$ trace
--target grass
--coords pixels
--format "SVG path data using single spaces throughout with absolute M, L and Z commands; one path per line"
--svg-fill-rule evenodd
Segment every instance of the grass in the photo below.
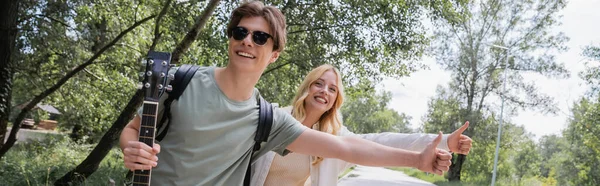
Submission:
M 429 174 L 413 168 L 395 167 L 391 167 L 387 169 L 398 171 L 402 171 L 409 176 L 417 178 L 434 184 L 438 186 L 473 186 L 488 185 L 491 183 L 487 181 L 479 182 L 473 182 L 475 183 L 460 181 L 462 182 L 450 182 L 443 176 L 433 174 Z M 501 186 L 504 185 L 516 185 L 505 180 L 498 180 L 497 185 Z M 517 184 L 520 185 L 538 185 L 536 180 L 528 180 L 528 183 L 535 183 L 537 184 Z
M 59 136 L 55 136 L 41 142 L 19 143 L 11 148 L 0 161 L 0 185 L 23 185 L 27 186 L 34 185 L 54 185 L 54 181 L 73 169 L 85 159 L 94 146 L 87 144 L 78 144 L 73 142 L 67 137 Z M 122 157 L 120 149 L 116 148 L 111 150 L 99 166 L 97 170 L 80 185 L 108 185 L 110 179 L 114 180 L 117 185 L 122 185 L 127 171 L 122 164 Z
M 471 186 L 480 185 L 478 184 L 467 183 L 461 182 L 448 182 L 448 180 L 443 176 L 423 172 L 417 169 L 412 168 L 398 167 L 389 167 L 388 169 L 397 171 L 401 171 L 405 173 L 406 175 L 420 179 L 434 184 L 440 186 Z
M 339 179 L 343 177 L 351 171 L 354 170 L 355 167 L 353 167 L 355 166 L 351 167 L 347 169 L 341 174 L 338 176 L 338 180 Z
M 438 175 L 425 173 L 417 169 L 412 168 L 398 167 L 391 167 L 387 169 L 389 169 L 397 171 L 401 171 L 405 173 L 406 175 L 420 179 L 431 183 L 435 183 L 442 182 L 446 181 L 446 178 L 443 177 Z

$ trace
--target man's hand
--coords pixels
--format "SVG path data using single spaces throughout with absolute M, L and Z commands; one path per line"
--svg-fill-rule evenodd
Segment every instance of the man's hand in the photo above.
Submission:
M 442 133 L 440 132 L 437 138 L 429 144 L 427 146 L 425 150 L 420 153 L 420 160 L 421 166 L 418 167 L 419 170 L 426 172 L 434 173 L 435 174 L 442 175 L 444 171 L 448 171 L 451 164 L 451 160 L 452 156 L 449 152 L 441 149 L 436 148 L 440 142 L 442 138 Z
M 156 156 L 160 151 L 160 145 L 155 143 L 153 148 L 151 148 L 147 145 L 141 142 L 137 141 L 128 141 L 126 147 L 123 148 L 124 161 L 125 167 L 132 171 L 137 170 L 148 170 L 157 165 L 158 157 Z
M 448 147 L 451 152 L 454 152 L 459 154 L 468 155 L 469 152 L 472 146 L 472 140 L 471 138 L 467 136 L 462 134 L 468 127 L 470 122 L 466 121 L 465 124 L 455 131 L 448 136 L 448 140 L 447 141 Z

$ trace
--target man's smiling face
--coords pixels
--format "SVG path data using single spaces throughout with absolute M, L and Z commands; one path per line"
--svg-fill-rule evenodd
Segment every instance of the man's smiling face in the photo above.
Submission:
M 228 53 L 231 67 L 250 72 L 263 72 L 267 65 L 275 61 L 279 55 L 279 52 L 273 50 L 274 40 L 269 37 L 264 45 L 257 45 L 253 39 L 253 32 L 260 31 L 272 35 L 268 22 L 262 17 L 243 17 L 237 26 L 246 29 L 249 33 L 241 40 L 236 40 L 232 35 L 229 39 Z

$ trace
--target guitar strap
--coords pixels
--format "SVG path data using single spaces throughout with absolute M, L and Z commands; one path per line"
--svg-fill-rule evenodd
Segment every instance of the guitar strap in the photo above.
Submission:
M 161 141 L 166 135 L 170 125 L 171 119 L 170 106 L 173 100 L 178 100 L 200 66 L 196 65 L 184 64 L 178 69 L 174 75 L 174 79 L 171 83 L 172 89 L 164 103 L 164 113 L 157 127 L 159 130 L 156 140 Z M 254 138 L 255 144 L 254 144 L 250 162 L 248 166 L 244 180 L 244 186 L 250 186 L 251 167 L 252 157 L 256 151 L 258 151 L 261 147 L 261 142 L 267 142 L 271 129 L 273 118 L 272 105 L 261 97 L 263 96 L 258 95 L 259 117 L 259 122 L 257 128 L 256 134 Z M 165 126 L 161 125 L 165 124 Z

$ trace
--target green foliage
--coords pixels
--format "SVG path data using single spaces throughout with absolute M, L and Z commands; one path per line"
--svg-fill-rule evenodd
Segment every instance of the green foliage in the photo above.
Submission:
M 374 1 L 317 1 L 309 2 L 289 0 L 285 1 L 278 0 L 266 2 L 280 8 L 285 15 L 288 26 L 288 43 L 284 52 L 275 63 L 271 64 L 261 79 L 258 87 L 268 100 L 281 103 L 288 103 L 291 99 L 295 89 L 310 70 L 322 64 L 332 64 L 340 69 L 346 87 L 357 86 L 364 80 L 375 83 L 379 82 L 384 76 L 395 77 L 401 77 L 422 67 L 417 61 L 422 55 L 430 40 L 424 36 L 426 31 L 421 22 L 422 17 L 428 15 L 435 15 L 430 19 L 455 19 L 460 20 L 464 15 L 456 10 L 462 5 L 464 1 L 412 1 L 396 0 Z
M 538 146 L 540 166 L 538 180 L 546 185 L 598 185 L 600 182 L 600 172 L 595 168 L 600 162 L 600 149 L 600 141 L 597 136 L 598 132 L 598 126 L 600 119 L 600 100 L 592 100 L 584 98 L 574 105 L 572 112 L 573 116 L 569 120 L 568 126 L 563 132 L 563 136 L 551 135 L 542 137 Z M 531 160 L 528 165 L 520 164 L 516 164 L 517 169 L 520 167 L 526 168 L 531 164 L 537 164 Z M 527 157 L 535 158 L 534 152 L 525 152 L 531 155 L 520 155 Z M 531 166 L 529 172 L 533 173 L 538 170 L 531 170 Z
M 569 145 L 567 143 L 566 139 L 560 136 L 554 135 L 548 135 L 540 137 L 540 142 L 538 148 L 540 152 L 539 153 L 541 156 L 540 176 L 545 177 L 552 177 L 551 173 L 554 163 L 550 161 L 564 150 L 569 149 Z
M 24 143 L 16 144 L 6 155 L 0 162 L 1 169 L 0 170 L 0 185 L 51 185 L 56 180 L 82 161 L 93 147 L 90 145 L 83 145 L 72 142 L 69 138 L 58 136 L 48 136 L 45 141 L 39 142 Z M 125 175 L 127 171 L 122 164 L 122 156 L 119 149 L 113 149 L 100 165 L 97 173 L 88 178 L 82 185 L 108 185 L 109 179 L 113 179 L 117 183 L 123 183 Z
M 270 101 L 285 104 L 294 96 L 294 91 L 306 73 L 320 64 L 329 63 L 338 66 L 343 72 L 346 86 L 357 85 L 357 77 L 364 77 L 374 84 L 384 76 L 400 77 L 421 67 L 415 61 L 419 59 L 428 43 L 421 21 L 422 16 L 430 15 L 432 20 L 449 19 L 452 23 L 461 20 L 466 16 L 459 8 L 466 3 L 461 0 L 452 0 L 423 2 L 419 1 L 381 1 L 373 2 L 339 1 L 335 3 L 324 1 L 309 3 L 290 0 L 265 2 L 280 7 L 285 14 L 288 25 L 288 44 L 286 50 L 275 64 L 270 65 L 258 86 L 264 96 Z M 13 105 L 23 104 L 52 85 L 68 71 L 86 60 L 127 27 L 137 20 L 159 12 L 165 2 L 155 0 L 145 1 L 118 0 L 114 1 L 36 1 L 22 1 L 19 14 L 19 32 L 17 44 L 18 52 L 15 56 L 15 69 Z M 138 59 L 144 56 L 153 40 L 155 24 L 144 24 L 119 41 L 117 45 L 110 49 L 83 72 L 72 78 L 56 92 L 42 102 L 57 107 L 63 114 L 59 121 L 59 129 L 63 131 L 74 130 L 81 135 L 89 136 L 89 142 L 96 142 L 98 138 L 112 123 L 132 94 L 137 81 Z M 223 66 L 227 63 L 227 38 L 224 32 L 230 11 L 239 3 L 225 2 L 218 7 L 195 43 L 182 57 L 181 63 Z M 202 12 L 197 11 L 205 7 L 207 1 L 174 1 L 160 24 L 160 38 L 155 50 L 171 52 Z
M 495 111 L 488 114 L 471 115 L 472 120 L 469 120 L 471 124 L 469 128 L 465 133 L 473 139 L 473 146 L 469 154 L 461 172 L 461 181 L 472 184 L 489 184 L 491 180 L 493 168 L 496 142 L 498 127 L 498 121 Z M 535 171 L 539 171 L 535 163 L 539 163 L 539 158 L 535 149 L 528 149 L 535 144 L 530 140 L 530 136 L 522 126 L 517 126 L 508 121 L 504 121 L 502 131 L 498 164 L 498 181 L 502 179 L 506 183 L 519 183 L 519 179 L 526 176 L 533 175 L 537 175 Z M 438 88 L 436 97 L 431 99 L 429 103 L 429 108 L 424 118 L 424 122 L 422 126 L 423 131 L 427 133 L 434 133 L 438 131 L 442 131 L 446 133 L 452 132 L 461 126 L 465 122 L 466 109 L 460 105 L 465 105 L 464 100 L 459 98 L 458 96 L 450 91 L 440 87 Z M 515 166 L 517 162 L 522 163 L 526 162 L 534 164 L 520 167 Z M 528 169 L 535 166 L 534 170 Z
M 556 160 L 559 164 L 565 166 L 566 170 L 570 170 L 573 172 L 568 172 L 556 169 L 558 178 L 567 178 L 565 179 L 559 179 L 559 184 L 565 183 L 569 185 L 596 185 L 600 184 L 600 172 L 597 168 L 600 163 L 600 139 L 598 135 L 600 131 L 598 127 L 600 124 L 600 97 L 596 100 L 583 99 L 572 108 L 573 118 L 570 119 L 568 127 L 563 134 L 568 142 L 570 148 L 565 153 L 561 159 Z
M 440 176 L 435 174 L 426 173 L 417 169 L 412 168 L 400 167 L 391 167 L 387 169 L 389 169 L 402 172 L 409 176 L 417 178 L 431 183 L 435 183 L 437 184 L 442 182 L 446 182 L 446 178 L 445 180 L 444 176 Z
M 549 31 L 560 24 L 558 12 L 566 6 L 566 1 L 547 1 L 543 0 L 525 1 L 508 1 L 475 1 L 468 5 L 472 16 L 465 24 L 441 24 L 440 29 L 436 30 L 437 43 L 433 48 L 438 62 L 443 68 L 452 72 L 453 80 L 449 86 L 466 100 L 464 107 L 467 111 L 482 111 L 492 108 L 493 104 L 489 97 L 502 95 L 506 97 L 508 115 L 512 114 L 519 109 L 533 109 L 555 113 L 556 107 L 549 96 L 540 93 L 533 82 L 524 82 L 522 73 L 527 72 L 536 73 L 550 77 L 568 77 L 569 75 L 563 64 L 559 64 L 555 59 L 555 54 L 566 50 L 565 42 L 568 38 L 562 33 L 549 32 Z M 508 68 L 507 93 L 501 91 L 502 82 L 501 75 Z M 508 51 L 492 47 L 492 45 L 500 45 L 506 47 Z M 506 65 L 507 54 L 509 59 Z
M 586 66 L 588 67 L 585 71 L 581 72 L 580 73 L 580 77 L 581 77 L 592 87 L 590 91 L 591 95 L 594 96 L 600 96 L 599 91 L 600 93 L 600 46 L 588 46 L 583 50 L 583 55 L 591 59 L 591 61 L 586 62 Z
M 381 94 L 375 94 L 375 91 L 371 89 L 367 91 L 355 94 L 351 97 L 347 97 L 341 111 L 343 116 L 344 124 L 349 130 L 358 133 L 368 133 L 391 132 L 398 132 L 407 133 L 411 132 L 410 125 L 410 117 L 403 113 L 399 114 L 394 110 L 387 107 L 387 105 L 391 99 L 391 92 L 384 92 Z
M 566 1 L 549 1 L 543 0 L 521 1 L 499 0 L 501 1 L 471 1 L 467 6 L 471 18 L 460 24 L 447 23 L 445 19 L 436 22 L 439 29 L 435 30 L 436 41 L 432 49 L 436 56 L 437 63 L 453 74 L 447 91 L 438 92 L 439 98 L 432 99 L 423 127 L 426 132 L 433 132 L 437 130 L 450 131 L 466 120 L 470 122 L 470 127 L 465 133 L 474 139 L 473 149 L 462 169 L 455 168 L 462 165 L 462 161 L 456 161 L 448 175 L 449 180 L 462 180 L 473 183 L 489 183 L 491 179 L 495 139 L 499 117 L 500 105 L 497 100 L 502 96 L 506 101 L 502 120 L 507 121 L 520 110 L 526 109 L 539 110 L 544 112 L 555 113 L 557 109 L 552 98 L 539 92 L 533 82 L 525 82 L 522 73 L 537 73 L 548 77 L 561 78 L 570 76 L 563 64 L 558 63 L 555 59 L 555 54 L 566 50 L 565 42 L 569 39 L 562 33 L 551 31 L 560 24 L 558 13 L 566 6 Z M 511 149 L 499 152 L 498 179 L 510 184 L 519 184 L 522 177 L 538 173 L 525 171 L 528 167 L 515 167 L 511 161 L 537 161 L 538 157 L 515 153 L 526 142 L 529 135 L 519 126 L 505 122 L 502 127 L 503 131 L 500 149 Z M 504 91 L 502 73 L 507 75 L 506 89 Z M 499 49 L 491 45 L 503 46 L 507 49 Z
M 18 45 L 20 50 L 16 57 L 17 68 L 15 77 L 13 105 L 22 104 L 51 86 L 67 72 L 81 64 L 123 30 L 137 20 L 150 15 L 151 11 L 141 11 L 156 9 L 151 8 L 152 4 L 139 4 L 129 1 L 102 1 L 98 2 L 80 1 L 54 1 L 50 2 L 24 1 L 20 13 Z M 135 87 L 138 68 L 136 62 L 146 44 L 143 30 L 136 30 L 134 34 L 125 36 L 115 48 L 110 49 L 93 64 L 71 79 L 56 92 L 42 102 L 52 105 L 59 109 L 63 114 L 58 120 L 60 130 L 68 130 L 75 125 L 84 126 L 85 135 L 93 142 L 105 131 L 120 112 L 124 102 L 128 100 Z M 145 32 L 147 37 L 152 32 Z
M 441 87 L 437 87 L 436 93 L 439 97 L 435 99 L 431 99 L 428 104 L 429 108 L 425 117 L 425 124 L 422 125 L 422 131 L 436 133 L 439 131 L 448 132 L 458 128 L 462 123 L 461 121 L 464 120 L 461 115 L 460 103 L 454 95 L 450 95 L 446 90 Z
M 266 2 L 280 7 L 285 14 L 288 25 L 288 46 L 277 62 L 269 66 L 258 87 L 268 100 L 285 104 L 291 99 L 297 86 L 308 71 L 321 64 L 328 63 L 340 67 L 346 86 L 356 85 L 368 88 L 353 90 L 363 95 L 363 99 L 373 99 L 364 92 L 372 91 L 372 86 L 384 76 L 401 77 L 421 67 L 416 61 L 420 58 L 429 42 L 421 22 L 422 17 L 428 15 L 434 20 L 447 19 L 455 24 L 466 16 L 461 10 L 465 0 L 421 1 L 325 1 L 309 2 L 289 0 Z M 41 1 L 26 0 L 20 2 L 17 43 L 14 65 L 15 70 L 12 105 L 20 105 L 52 86 L 69 71 L 83 63 L 102 48 L 123 30 L 135 22 L 160 11 L 165 2 L 156 0 L 136 1 L 125 0 Z M 138 60 L 143 57 L 150 47 L 155 36 L 155 22 L 141 26 L 122 38 L 116 45 L 108 50 L 82 72 L 74 76 L 58 90 L 42 101 L 57 108 L 63 114 L 58 120 L 60 131 L 72 130 L 89 143 L 96 143 L 100 137 L 113 123 L 134 91 L 139 69 Z M 237 3 L 225 2 L 218 7 L 195 43 L 182 57 L 181 63 L 222 66 L 226 65 L 227 41 L 224 31 L 230 12 Z M 200 14 L 199 10 L 206 6 L 207 1 L 173 1 L 158 30 L 160 38 L 154 50 L 171 52 Z M 370 119 L 385 124 L 386 130 L 402 131 L 407 129 L 405 123 L 393 123 L 398 121 L 407 122 L 407 118 L 388 109 L 381 109 Z M 76 163 L 66 163 L 50 171 L 46 180 L 30 173 L 23 173 L 33 185 L 55 179 Z M 21 170 L 17 164 L 11 164 L 12 170 Z
M 515 165 L 515 175 L 519 178 L 533 177 L 534 176 L 539 175 L 541 159 L 541 155 L 538 153 L 536 144 L 531 140 L 527 140 L 521 143 L 516 151 L 516 155 L 513 158 L 513 165 Z

